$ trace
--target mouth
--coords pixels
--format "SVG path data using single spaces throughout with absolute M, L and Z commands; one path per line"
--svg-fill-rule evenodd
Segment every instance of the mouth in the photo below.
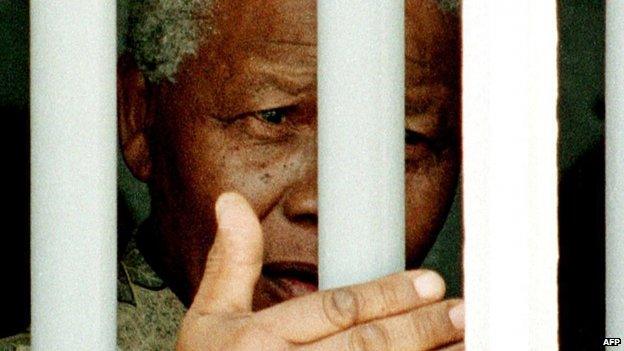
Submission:
M 318 278 L 316 265 L 308 263 L 289 261 L 285 262 L 278 262 L 268 263 L 263 266 L 262 273 L 263 275 L 277 291 L 279 296 L 284 300 L 308 294 L 318 290 Z

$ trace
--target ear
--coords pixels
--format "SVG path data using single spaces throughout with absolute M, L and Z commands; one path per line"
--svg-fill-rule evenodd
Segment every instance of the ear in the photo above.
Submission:
M 125 54 L 119 59 L 117 69 L 117 87 L 118 127 L 121 147 L 124 159 L 131 173 L 139 180 L 147 182 L 151 176 L 152 166 L 148 135 L 148 131 L 153 121 L 153 111 L 149 104 L 145 78 L 133 59 L 130 55 Z

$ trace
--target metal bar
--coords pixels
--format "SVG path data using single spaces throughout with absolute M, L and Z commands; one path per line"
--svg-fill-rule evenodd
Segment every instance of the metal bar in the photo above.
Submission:
M 319 284 L 322 289 L 366 281 L 405 269 L 404 168 L 405 89 L 404 26 L 404 0 L 319 0 L 318 5 L 318 105 L 319 261 Z
M 31 2 L 31 156 L 32 304 L 32 350 L 116 350 L 116 8 L 115 1 L 93 0 L 35 0 Z
M 620 337 L 624 335 L 624 281 L 624 64 L 624 1 L 606 1 L 606 83 L 605 87 L 606 109 L 606 144 L 605 157 L 606 165 L 606 186 L 605 190 L 606 208 L 606 337 Z
M 557 345 L 557 133 L 556 112 L 557 90 L 557 47 L 556 0 L 499 0 L 495 1 L 463 0 L 463 73 L 463 153 L 465 248 L 464 255 L 466 314 L 466 346 L 468 350 L 557 350 Z

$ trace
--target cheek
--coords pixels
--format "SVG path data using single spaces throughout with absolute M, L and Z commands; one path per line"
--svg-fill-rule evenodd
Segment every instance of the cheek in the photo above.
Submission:
M 443 224 L 454 195 L 457 175 L 457 166 L 450 158 L 438 163 L 434 166 L 414 171 L 407 171 L 406 176 L 406 251 L 409 266 L 418 265 L 423 260 L 436 238 L 438 232 Z
M 295 139 L 277 143 L 258 143 L 218 122 L 213 122 L 208 126 L 195 127 L 193 132 L 181 137 L 184 141 L 181 149 L 186 151 L 180 154 L 177 162 L 180 168 L 181 179 L 180 186 L 184 188 L 184 192 L 191 202 L 202 203 L 208 200 L 214 202 L 221 193 L 228 191 L 237 191 L 249 200 L 259 216 L 262 217 L 279 199 L 284 190 L 297 175 L 304 156 L 299 142 Z
M 247 138 L 239 138 L 229 133 L 216 122 L 209 124 L 185 124 L 179 119 L 179 125 L 169 127 L 167 133 L 159 132 L 156 173 L 152 185 L 153 209 L 161 224 L 165 237 L 165 250 L 168 250 L 168 260 L 178 265 L 176 269 L 184 271 L 192 286 L 196 286 L 201 276 L 204 259 L 213 239 L 216 229 L 214 214 L 214 204 L 219 195 L 226 191 L 236 191 L 248 199 L 261 219 L 277 204 L 284 190 L 300 172 L 302 160 L 305 155 L 298 144 L 250 145 Z
M 228 183 L 223 186 L 236 191 L 245 196 L 251 203 L 261 220 L 280 202 L 285 192 L 298 178 L 304 162 L 305 155 L 297 143 L 284 142 L 279 144 L 251 145 L 245 143 L 241 146 L 235 148 L 230 152 L 223 170 L 228 174 L 221 174 L 221 179 L 227 179 Z

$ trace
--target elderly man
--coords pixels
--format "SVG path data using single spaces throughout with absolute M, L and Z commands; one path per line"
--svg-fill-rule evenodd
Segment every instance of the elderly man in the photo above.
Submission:
M 316 93 L 316 2 L 312 0 L 139 0 L 131 7 L 131 54 L 122 58 L 119 67 L 119 125 L 121 146 L 126 164 L 135 177 L 149 184 L 153 211 L 129 249 L 119 276 L 128 283 L 120 285 L 119 332 L 121 348 L 140 349 L 226 350 L 459 350 L 463 336 L 463 306 L 460 300 L 444 300 L 444 283 L 438 274 L 424 270 L 407 271 L 374 282 L 326 292 L 317 292 Z M 460 30 L 455 2 L 438 0 L 406 0 L 406 224 L 408 269 L 418 267 L 433 243 L 451 203 L 459 168 Z

